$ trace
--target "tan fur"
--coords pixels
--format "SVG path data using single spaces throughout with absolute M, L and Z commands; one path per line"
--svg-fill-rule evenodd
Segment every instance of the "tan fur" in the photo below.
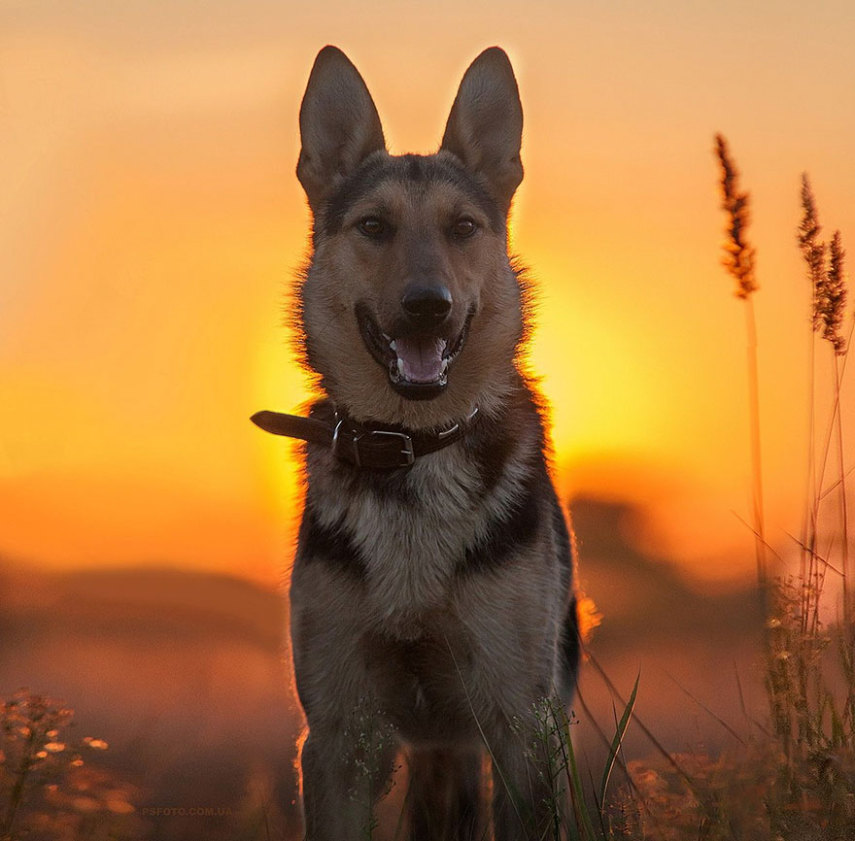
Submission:
M 489 413 L 494 405 L 503 405 L 512 373 L 516 345 L 522 329 L 519 292 L 514 274 L 507 264 L 505 238 L 485 231 L 475 255 L 467 254 L 466 260 L 431 241 L 449 217 L 464 211 L 479 221 L 484 216 L 460 192 L 447 185 L 430 185 L 423 191 L 403 192 L 398 185 L 384 184 L 351 210 L 344 224 L 348 225 L 381 203 L 388 206 L 402 225 L 393 249 L 378 262 L 371 243 L 336 238 L 318 243 L 313 268 L 303 288 L 305 331 L 310 335 L 327 335 L 322 356 L 315 365 L 328 372 L 347 372 L 346 378 L 334 379 L 335 398 L 358 420 L 386 421 L 417 429 L 441 426 L 469 415 L 476 395 L 481 397 L 479 409 Z M 413 403 L 388 389 L 385 374 L 367 353 L 355 354 L 363 344 L 350 313 L 353 301 L 362 297 L 376 304 L 380 313 L 398 304 L 405 281 L 416 272 L 441 271 L 448 280 L 452 296 L 476 303 L 480 310 L 457 365 L 460 373 L 449 384 L 448 392 L 430 403 Z M 441 259 L 442 265 L 423 265 Z M 423 218 L 427 207 L 432 218 Z

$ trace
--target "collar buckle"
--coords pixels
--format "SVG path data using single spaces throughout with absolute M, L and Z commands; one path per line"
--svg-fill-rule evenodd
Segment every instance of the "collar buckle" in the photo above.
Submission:
M 370 430 L 365 433 L 357 437 L 354 441 L 356 451 L 358 456 L 358 446 L 360 441 L 374 437 L 390 439 L 396 439 L 401 447 L 397 452 L 403 459 L 398 463 L 397 467 L 409 467 L 413 465 L 415 461 L 415 456 L 412 438 L 406 433 L 394 431 L 374 430 Z
M 412 439 L 408 434 L 396 431 L 376 430 L 367 430 L 363 432 L 346 432 L 342 434 L 343 419 L 338 419 L 334 429 L 331 448 L 333 453 L 337 458 L 351 462 L 358 467 L 363 467 L 363 455 L 360 451 L 360 444 L 364 442 L 368 443 L 375 439 L 381 439 L 375 443 L 384 450 L 384 455 L 389 454 L 389 468 L 401 468 L 413 466 L 415 459 L 415 453 Z M 387 443 L 400 445 L 399 450 L 391 450 Z M 342 450 L 343 445 L 349 445 L 349 450 Z M 397 456 L 397 463 L 393 460 Z

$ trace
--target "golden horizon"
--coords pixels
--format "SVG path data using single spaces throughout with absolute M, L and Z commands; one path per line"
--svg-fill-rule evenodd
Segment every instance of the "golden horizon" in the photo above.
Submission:
M 566 495 L 595 494 L 635 504 L 649 516 L 643 543 L 706 580 L 748 580 L 754 565 L 748 519 L 750 490 L 742 314 L 718 258 L 724 220 L 718 206 L 712 137 L 719 129 L 728 136 L 753 202 L 752 239 L 758 250 L 761 412 L 769 537 L 784 554 L 798 531 L 806 484 L 809 364 L 809 293 L 794 238 L 800 172 L 810 170 L 826 232 L 842 229 L 844 244 L 855 236 L 855 178 L 846 141 L 855 131 L 855 115 L 835 105 L 847 97 L 852 29 L 841 2 L 811 12 L 791 3 L 785 16 L 740 9 L 747 26 L 734 33 L 726 10 L 624 9 L 619 28 L 612 12 L 591 10 L 586 19 L 552 8 L 549 26 L 535 14 L 522 19 L 502 0 L 487 29 L 473 6 L 448 35 L 425 10 L 406 13 L 421 35 L 405 46 L 361 25 L 351 13 L 263 11 L 256 20 L 228 1 L 195 32 L 166 27 L 139 3 L 77 15 L 49 2 L 42 10 L 0 11 L 0 55 L 5 71 L 0 108 L 0 240 L 0 554 L 67 565 L 168 561 L 271 580 L 289 546 L 298 489 L 298 467 L 282 442 L 265 440 L 246 418 L 260 408 L 294 411 L 310 394 L 292 358 L 282 318 L 294 274 L 306 255 L 307 209 L 292 169 L 297 157 L 296 111 L 314 53 L 322 43 L 339 42 L 359 66 L 375 97 L 394 151 L 425 150 L 437 142 L 461 70 L 488 42 L 506 45 L 517 69 L 525 112 L 525 179 L 514 206 L 514 249 L 530 268 L 539 292 L 530 363 L 551 406 L 558 480 Z M 821 405 L 828 406 L 829 378 L 821 344 L 815 380 Z M 855 429 L 855 400 L 845 391 L 845 426 Z

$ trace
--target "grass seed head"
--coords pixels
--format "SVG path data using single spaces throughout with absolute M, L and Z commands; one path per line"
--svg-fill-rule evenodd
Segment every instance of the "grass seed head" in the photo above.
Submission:
M 844 354 L 847 342 L 841 333 L 847 294 L 844 267 L 845 252 L 842 247 L 840 232 L 836 231 L 829 245 L 819 240 L 820 226 L 814 197 L 807 174 L 802 174 L 801 200 L 803 215 L 797 231 L 798 243 L 807 266 L 809 279 L 813 292 L 813 310 L 812 315 L 814 330 L 831 343 L 837 354 Z
M 815 200 L 807 174 L 803 172 L 801 191 L 802 218 L 797 231 L 798 243 L 807 267 L 809 281 L 813 291 L 813 310 L 812 314 L 814 329 L 818 332 L 823 329 L 823 310 L 825 306 L 827 277 L 826 264 L 826 245 L 818 238 L 822 228 L 819 223 Z
M 749 207 L 749 193 L 739 190 L 739 174 L 730 155 L 726 139 L 718 133 L 715 138 L 717 156 L 720 166 L 721 206 L 727 215 L 726 238 L 722 263 L 727 271 L 736 281 L 735 296 L 745 299 L 758 289 L 755 274 L 755 251 L 748 241 L 747 232 L 750 220 Z
M 846 341 L 841 332 L 844 316 L 847 293 L 844 266 L 845 252 L 842 247 L 840 231 L 836 231 L 831 241 L 829 249 L 829 268 L 827 274 L 825 286 L 825 297 L 823 303 L 823 337 L 832 343 L 836 353 L 840 355 L 844 354 L 846 350 Z

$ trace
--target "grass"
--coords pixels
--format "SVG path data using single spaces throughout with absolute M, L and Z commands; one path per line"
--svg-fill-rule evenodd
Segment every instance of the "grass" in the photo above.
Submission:
M 767 559 L 773 554 L 765 539 L 760 448 L 759 388 L 753 306 L 757 285 L 754 265 L 755 253 L 748 238 L 748 194 L 739 189 L 738 174 L 723 136 L 716 136 L 716 151 L 721 173 L 722 206 L 727 216 L 724 266 L 736 282 L 736 296 L 746 305 L 750 430 L 753 476 L 753 521 L 758 583 L 765 598 L 764 673 L 768 713 L 737 751 L 713 757 L 698 753 L 627 766 L 635 793 L 617 805 L 619 822 L 614 825 L 615 837 L 680 841 L 694 839 L 771 838 L 777 841 L 830 841 L 855 838 L 855 622 L 850 587 L 846 457 L 841 402 L 852 324 L 845 336 L 844 315 L 846 292 L 843 251 L 839 231 L 826 243 L 822 241 L 816 206 L 807 176 L 802 176 L 802 218 L 796 237 L 805 262 L 811 305 L 811 351 L 809 464 L 804 523 L 798 541 L 798 570 L 789 572 L 780 559 L 774 571 Z M 832 376 L 832 402 L 824 435 L 818 436 L 815 376 L 823 351 Z M 836 577 L 841 595 L 837 608 L 826 584 Z

